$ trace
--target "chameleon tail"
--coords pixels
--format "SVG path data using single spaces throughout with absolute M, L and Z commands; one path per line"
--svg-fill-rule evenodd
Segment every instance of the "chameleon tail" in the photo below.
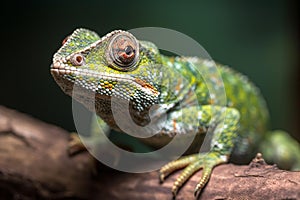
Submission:
M 261 144 L 260 148 L 260 152 L 262 152 L 265 159 L 268 162 L 277 164 L 279 168 L 283 169 L 287 169 L 291 170 L 296 171 L 300 170 L 300 144 L 287 133 L 281 130 L 276 130 L 274 131 L 268 132 L 265 139 Z

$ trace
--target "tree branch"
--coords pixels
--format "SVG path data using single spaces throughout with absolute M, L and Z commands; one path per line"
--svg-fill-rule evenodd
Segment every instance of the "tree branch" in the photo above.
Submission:
M 69 157 L 66 150 L 68 142 L 68 132 L 53 125 L 50 125 L 13 110 L 0 106 L 0 199 L 145 199 L 173 199 L 170 190 L 175 179 L 178 175 L 178 172 L 168 178 L 163 184 L 159 184 L 157 172 L 153 172 L 140 174 L 133 174 L 120 172 L 101 166 L 98 176 L 92 176 L 93 164 L 91 156 L 86 152 L 73 157 Z M 238 166 L 231 164 L 222 165 L 215 168 L 211 179 L 206 187 L 201 194 L 200 199 L 300 199 L 300 172 L 291 172 L 276 169 L 274 166 L 264 165 L 258 162 L 248 166 Z M 194 199 L 193 192 L 195 186 L 201 175 L 201 171 L 194 175 L 191 179 L 179 192 L 177 199 Z

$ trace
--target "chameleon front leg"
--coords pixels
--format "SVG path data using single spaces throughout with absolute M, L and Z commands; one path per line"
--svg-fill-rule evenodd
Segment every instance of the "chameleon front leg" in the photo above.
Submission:
M 97 143 L 101 144 L 101 141 L 98 140 L 102 138 L 98 136 L 100 131 L 104 132 L 104 134 L 108 134 L 110 130 L 107 124 L 99 117 L 95 115 L 94 115 L 91 120 L 90 130 L 85 130 L 90 134 L 86 134 L 89 136 L 85 138 L 86 133 L 83 133 L 80 138 L 78 134 L 79 133 L 74 132 L 70 133 L 68 147 L 67 146 L 67 151 L 70 156 L 73 156 L 82 152 L 87 151 L 90 147 L 91 145 L 95 145 L 95 143 Z M 85 145 L 82 141 L 82 138 L 85 142 Z
M 185 168 L 174 183 L 172 189 L 173 196 L 175 197 L 180 187 L 196 172 L 201 169 L 203 169 L 202 175 L 200 180 L 195 189 L 195 195 L 196 197 L 204 186 L 205 186 L 209 179 L 213 168 L 219 164 L 227 162 L 230 155 L 234 146 L 235 139 L 237 138 L 237 133 L 239 125 L 240 116 L 239 111 L 234 108 L 229 108 L 210 105 L 205 105 L 199 109 L 192 107 L 188 108 L 184 108 L 182 112 L 187 112 L 194 113 L 196 109 L 200 127 L 213 127 L 213 134 L 210 151 L 207 153 L 202 153 L 185 156 L 177 160 L 171 162 L 162 167 L 159 173 L 160 175 L 160 180 L 163 181 L 165 177 L 178 169 Z M 178 116 L 179 111 L 175 111 L 174 116 Z

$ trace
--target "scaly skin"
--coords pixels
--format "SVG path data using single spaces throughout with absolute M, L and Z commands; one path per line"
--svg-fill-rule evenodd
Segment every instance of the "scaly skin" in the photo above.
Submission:
M 112 114 L 110 101 L 112 96 L 125 101 L 130 101 L 130 113 L 134 122 L 139 125 L 145 125 L 150 122 L 148 112 L 154 104 L 163 105 L 155 110 L 150 119 L 161 131 L 157 136 L 145 142 L 157 148 L 165 144 L 165 138 L 177 134 L 184 136 L 195 132 L 199 135 L 205 134 L 208 128 L 213 128 L 213 136 L 210 151 L 206 153 L 187 155 L 162 167 L 160 171 L 160 181 L 177 169 L 184 168 L 182 174 L 178 177 L 173 186 L 172 190 L 174 197 L 179 189 L 198 169 L 203 169 L 202 177 L 195 189 L 195 194 L 199 193 L 208 181 L 213 168 L 217 165 L 228 161 L 229 157 L 240 163 L 248 162 L 259 150 L 268 149 L 267 145 L 284 149 L 285 154 L 276 154 L 276 164 L 285 163 L 283 167 L 300 168 L 300 149 L 298 143 L 287 137 L 286 132 L 276 131 L 276 137 L 288 138 L 284 144 L 283 139 L 278 140 L 272 139 L 273 133 L 268 131 L 268 112 L 264 101 L 258 89 L 244 76 L 225 66 L 217 65 L 223 81 L 219 81 L 212 72 L 209 78 L 215 88 L 225 86 L 227 100 L 226 105 L 219 104 L 216 96 L 210 95 L 208 86 L 201 74 L 207 74 L 214 69 L 214 63 L 210 61 L 187 57 L 167 57 L 160 54 L 156 46 L 150 42 L 138 41 L 130 33 L 123 31 L 114 31 L 101 38 L 94 32 L 84 29 L 76 29 L 73 34 L 66 39 L 63 45 L 54 56 L 51 72 L 55 80 L 65 93 L 71 96 L 74 83 L 80 87 L 80 95 L 72 96 L 91 110 L 93 110 L 92 99 L 85 94 L 91 91 L 95 93 L 95 109 L 103 128 L 107 126 L 118 131 L 123 132 L 116 123 Z M 272 160 L 272 151 L 265 151 L 267 155 L 267 160 Z M 202 140 L 193 143 L 193 148 L 200 147 Z M 118 112 L 122 116 L 124 107 L 120 107 Z M 167 116 L 166 120 L 160 120 L 163 113 Z M 270 138 L 270 142 L 261 142 Z M 146 133 L 152 129 L 145 129 Z M 264 144 L 262 149 L 259 145 Z

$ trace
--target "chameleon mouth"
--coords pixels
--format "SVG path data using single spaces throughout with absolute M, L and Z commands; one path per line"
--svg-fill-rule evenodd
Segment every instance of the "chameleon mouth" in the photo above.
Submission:
M 77 71 L 75 67 L 59 67 L 61 66 L 56 63 L 56 65 L 54 64 L 51 65 L 51 69 L 50 70 L 53 75 L 68 75 L 76 71 Z
M 79 69 L 75 67 L 71 67 L 63 65 L 58 62 L 51 64 L 51 68 L 50 70 L 52 75 L 54 76 L 58 76 L 62 77 L 70 75 L 74 77 L 72 81 L 72 82 L 76 83 L 76 76 L 80 77 L 81 76 L 85 76 L 102 80 L 122 82 L 135 85 L 137 88 L 141 88 L 142 91 L 148 94 L 155 95 L 153 96 L 158 96 L 159 94 L 158 90 L 153 86 L 145 81 L 141 79 L 129 76 L 130 75 L 122 74 L 112 74 L 104 72 L 99 72 L 87 69 Z
M 51 73 L 55 75 L 59 75 L 62 76 L 66 75 L 83 76 L 93 77 L 99 79 L 109 80 L 114 81 L 120 81 L 137 83 L 138 84 L 140 82 L 135 80 L 137 79 L 130 76 L 122 74 L 123 75 L 117 74 L 111 74 L 104 72 L 96 72 L 92 70 L 84 69 L 79 69 L 75 67 L 62 67 L 59 65 L 54 65 L 54 63 L 51 67 Z

